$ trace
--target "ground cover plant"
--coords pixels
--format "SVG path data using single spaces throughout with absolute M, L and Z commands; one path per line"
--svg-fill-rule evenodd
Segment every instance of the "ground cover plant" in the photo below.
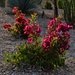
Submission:
M 24 63 L 25 65 L 29 67 L 30 66 L 35 67 L 33 66 L 38 67 L 49 69 L 54 69 L 58 67 L 63 66 L 65 63 L 65 58 L 66 60 L 65 53 L 66 55 L 66 50 L 68 50 L 70 46 L 69 47 L 70 35 L 68 32 L 69 30 L 73 28 L 73 26 L 67 24 L 62 22 L 60 19 L 60 17 L 58 17 L 48 21 L 48 28 L 47 26 L 46 34 L 45 35 L 41 37 L 40 34 L 42 30 L 39 24 L 36 22 L 36 18 L 37 18 L 36 14 L 32 14 L 32 18 L 29 20 L 28 20 L 27 24 L 24 24 L 26 25 L 22 28 L 23 34 L 28 35 L 27 40 L 24 44 L 18 47 L 15 53 L 10 54 L 6 54 L 6 58 L 5 60 L 10 63 L 20 66 L 20 64 Z M 9 25 L 3 25 L 4 28 L 10 31 L 11 30 L 11 26 Z M 24 23 L 25 22 L 21 22 L 24 20 L 20 20 L 20 23 Z M 20 17 L 24 17 L 24 13 L 23 15 Z

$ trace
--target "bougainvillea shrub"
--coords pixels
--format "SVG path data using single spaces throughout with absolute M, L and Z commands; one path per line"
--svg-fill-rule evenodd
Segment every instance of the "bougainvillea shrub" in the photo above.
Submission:
M 35 25 L 38 26 L 38 24 L 36 25 L 36 21 L 37 15 L 36 13 L 32 14 L 31 13 L 31 18 L 26 18 L 25 14 L 23 14 L 21 10 L 18 9 L 18 7 L 14 7 L 12 11 L 14 13 L 15 13 L 14 17 L 15 15 L 15 19 L 14 26 L 11 26 L 13 25 L 6 23 L 7 24 L 3 24 L 3 28 L 9 31 L 10 31 L 11 34 L 16 36 L 20 36 L 25 38 L 26 37 L 27 38 L 28 37 L 28 33 L 23 32 L 26 30 L 31 26 L 33 26 L 34 23 Z M 25 29 L 25 27 L 26 27 L 26 28 Z M 38 33 L 38 30 L 37 31 Z
M 60 17 L 56 18 L 53 19 L 48 21 L 48 26 L 46 32 L 46 34 L 42 37 L 41 38 L 40 34 L 42 30 L 40 27 L 40 26 L 35 20 L 36 18 L 35 14 L 36 15 L 35 13 L 34 15 L 32 15 L 31 23 L 32 22 L 32 23 L 27 25 L 23 28 L 24 34 L 28 34 L 28 38 L 26 43 L 21 46 L 18 47 L 18 49 L 15 53 L 11 54 L 6 54 L 6 61 L 10 62 L 16 65 L 20 65 L 20 64 L 24 63 L 28 66 L 32 65 L 30 66 L 32 66 L 44 68 L 51 69 L 53 69 L 57 67 L 63 66 L 65 63 L 65 61 L 66 57 L 65 59 L 66 50 L 68 50 L 70 46 L 69 45 L 70 33 L 69 35 L 68 31 L 73 28 L 72 26 L 62 22 L 61 20 L 60 22 Z M 11 27 L 8 23 L 5 28 L 9 27 L 8 28 L 9 30 Z M 33 19 L 34 21 L 32 21 Z

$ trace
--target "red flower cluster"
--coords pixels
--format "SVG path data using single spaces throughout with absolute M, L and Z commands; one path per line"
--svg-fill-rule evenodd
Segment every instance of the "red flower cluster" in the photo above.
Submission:
M 58 39 L 58 33 L 54 32 L 52 32 L 48 35 L 46 35 L 43 39 L 43 41 L 42 48 L 47 51 L 51 49 L 52 45 L 55 43 L 57 43 Z
M 20 12 L 21 13 L 23 12 L 17 8 L 19 7 L 14 7 L 12 10 L 13 14 L 14 12 L 16 17 L 19 16 Z
M 64 32 L 68 31 L 74 27 L 72 26 L 71 26 L 65 23 L 66 24 L 60 23 L 57 28 L 57 29 L 55 30 Z
M 6 30 L 10 30 L 11 26 L 11 24 L 6 24 L 8 23 L 4 24 L 3 23 L 3 28 L 8 29 Z
M 18 12 L 18 7 L 14 7 L 12 11 L 14 13 Z
M 55 18 L 53 19 L 48 21 L 48 25 L 51 26 L 53 26 L 56 22 L 57 18 Z
M 39 24 L 29 24 L 31 25 L 27 25 L 24 29 L 24 34 L 28 34 L 29 36 L 28 40 L 28 44 L 31 44 L 34 40 L 35 39 L 39 36 L 41 32 L 41 28 L 40 28 Z
M 12 28 L 11 25 L 8 24 L 3 25 L 3 26 L 5 29 L 9 29 L 10 28 L 10 32 L 14 33 L 14 34 L 19 34 L 21 36 L 22 34 L 23 36 L 27 36 L 28 37 L 28 35 L 33 35 L 33 36 L 37 36 L 38 37 L 40 35 L 41 29 L 38 23 L 36 23 L 37 14 L 35 13 L 34 14 L 31 14 L 31 19 L 25 17 L 25 14 L 22 13 L 21 10 L 18 9 L 18 7 L 15 7 L 13 8 L 12 12 L 15 13 L 15 15 L 16 17 L 15 17 L 15 23 L 14 23 L 14 26 Z M 11 28 L 10 27 L 11 27 Z
M 18 18 L 15 18 L 16 22 L 15 25 L 18 25 L 16 24 L 21 25 L 25 25 L 25 26 L 29 24 L 30 23 L 30 19 L 28 19 L 24 16 L 26 15 L 22 13 L 21 10 L 18 9 L 18 7 L 14 7 L 12 11 L 16 14 L 14 15 Z
M 50 43 L 52 38 L 49 36 L 43 39 L 44 44 L 43 42 L 42 47 L 44 50 L 49 50 L 51 48 Z
M 29 24 L 30 23 L 30 19 L 26 19 L 25 16 L 26 15 L 22 13 L 15 19 L 18 24 L 19 22 L 19 25 L 24 25 L 25 26 Z
M 39 35 L 41 31 L 41 29 L 39 25 L 40 24 L 33 24 L 26 26 L 24 29 L 24 34 L 28 34 Z
M 58 21 L 58 18 L 56 18 L 48 22 L 49 23 L 48 26 L 48 31 L 47 29 L 48 34 L 43 38 L 43 42 L 42 47 L 44 51 L 48 51 L 52 49 L 53 49 L 53 47 L 56 49 L 59 54 L 62 54 L 65 50 L 69 49 L 69 42 L 70 34 L 66 31 L 68 31 L 74 27 L 69 25 L 68 26 L 65 22 L 65 24 L 60 21 Z
M 29 36 L 27 43 L 30 44 L 34 42 L 32 38 L 30 37 Z
M 14 7 L 13 11 L 14 11 L 15 13 L 19 15 L 18 16 L 15 20 L 16 20 L 15 26 L 19 29 L 21 29 L 19 30 L 23 32 L 20 34 L 24 33 L 22 34 L 28 35 L 32 34 L 33 35 L 39 35 L 41 31 L 41 27 L 40 29 L 39 24 L 32 22 L 31 23 L 32 19 L 34 19 L 34 17 L 38 16 L 34 14 L 31 15 L 33 15 L 31 20 L 30 18 L 29 20 L 29 17 L 28 19 L 24 16 L 26 15 L 21 12 L 21 14 L 18 9 L 19 8 Z M 18 13 L 17 13 L 17 12 L 18 12 Z
M 17 34 L 27 36 L 29 35 L 25 35 L 23 30 L 26 26 L 30 24 L 30 19 L 25 17 L 25 14 L 22 13 L 21 10 L 18 9 L 18 7 L 14 7 L 12 11 L 13 12 L 14 12 L 16 17 L 15 18 L 15 22 L 13 27 L 9 24 L 4 24 L 3 27 L 4 28 L 8 30 L 10 30 L 11 33 Z

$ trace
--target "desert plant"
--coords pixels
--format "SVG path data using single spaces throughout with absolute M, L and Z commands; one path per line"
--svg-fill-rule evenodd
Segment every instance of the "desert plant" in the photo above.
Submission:
M 67 23 L 70 24 L 74 25 L 75 23 L 75 19 L 74 21 L 75 15 L 75 0 L 64 0 L 62 1 L 63 5 L 64 13 L 64 18 Z
M 28 27 L 30 26 L 31 27 L 32 26 L 32 29 L 33 29 L 33 26 L 32 25 L 34 25 L 34 27 L 37 22 L 36 22 L 37 14 L 35 13 L 34 14 L 31 14 L 31 18 L 27 18 L 25 17 L 25 14 L 23 14 L 21 10 L 18 9 L 18 7 L 14 7 L 12 11 L 13 13 L 15 13 L 14 17 L 15 16 L 15 22 L 14 22 L 14 26 L 11 25 L 11 24 L 8 24 L 6 23 L 2 25 L 4 29 L 8 30 L 13 35 L 17 37 L 23 37 L 23 38 L 27 38 L 28 35 L 29 35 L 28 33 L 24 33 L 24 28 L 25 30 L 28 30 L 26 29 Z M 35 33 L 37 33 L 35 32 Z M 25 27 L 26 27 L 26 28 Z M 37 27 L 38 28 L 38 27 Z M 34 32 L 33 33 L 34 33 Z
M 73 28 L 73 27 L 67 24 L 60 21 L 59 18 L 60 17 L 56 18 L 52 19 L 54 20 L 49 20 L 48 24 L 47 35 L 46 33 L 44 37 L 40 37 L 40 34 L 41 30 L 38 24 L 37 23 L 30 26 L 30 25 L 26 27 L 25 26 L 24 33 L 28 33 L 29 35 L 27 42 L 21 46 L 19 46 L 17 51 L 15 53 L 11 54 L 6 54 L 6 60 L 7 62 L 11 62 L 12 64 L 19 65 L 23 63 L 25 63 L 25 65 L 29 66 L 33 66 L 49 69 L 54 69 L 60 66 L 63 66 L 65 62 L 65 53 L 68 48 L 69 50 L 69 44 L 70 34 L 68 32 L 69 30 Z
M 19 8 L 20 11 L 21 9 L 23 13 L 25 13 L 29 11 L 29 10 L 37 7 L 37 0 L 9 0 L 10 6 L 13 8 L 15 6 Z
M 24 27 L 30 23 L 29 19 L 26 19 L 25 14 L 22 13 L 21 10 L 18 9 L 18 7 L 14 7 L 12 11 L 14 13 L 15 13 L 14 17 L 15 15 L 15 19 L 14 26 L 12 26 L 12 25 L 7 23 L 3 24 L 3 28 L 7 30 L 13 35 L 17 37 L 17 36 L 26 37 L 28 36 L 26 35 L 24 35 L 24 30 L 23 32 Z
M 61 0 L 58 0 L 57 4 L 59 9 L 63 9 L 63 5 Z
M 51 3 L 47 0 L 45 4 L 45 9 L 53 9 Z

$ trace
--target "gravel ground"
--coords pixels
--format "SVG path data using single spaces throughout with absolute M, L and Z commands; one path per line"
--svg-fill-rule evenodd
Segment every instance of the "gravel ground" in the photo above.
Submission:
M 9 23 L 13 24 L 14 20 L 13 19 L 13 15 L 7 15 L 4 10 L 4 9 L 0 7 L 0 75 L 75 75 L 75 30 L 71 30 L 69 33 L 71 34 L 70 45 L 70 47 L 71 45 L 70 50 L 67 51 L 66 58 L 67 58 L 65 62 L 65 66 L 60 68 L 54 69 L 56 70 L 52 70 L 45 72 L 47 71 L 43 71 L 39 69 L 37 69 L 39 70 L 35 69 L 27 68 L 29 69 L 24 68 L 23 70 L 20 68 L 18 68 L 11 64 L 6 64 L 4 61 L 4 54 L 8 52 L 9 53 L 15 52 L 13 51 L 16 49 L 16 45 L 20 45 L 21 44 L 26 40 L 18 38 L 19 39 L 17 39 L 13 37 L 12 36 L 10 33 L 2 28 L 2 24 L 5 23 Z M 43 35 L 45 33 L 47 21 L 48 19 L 47 18 L 43 18 L 39 17 L 38 19 L 38 23 L 39 22 L 41 26 L 43 31 L 42 34 Z

